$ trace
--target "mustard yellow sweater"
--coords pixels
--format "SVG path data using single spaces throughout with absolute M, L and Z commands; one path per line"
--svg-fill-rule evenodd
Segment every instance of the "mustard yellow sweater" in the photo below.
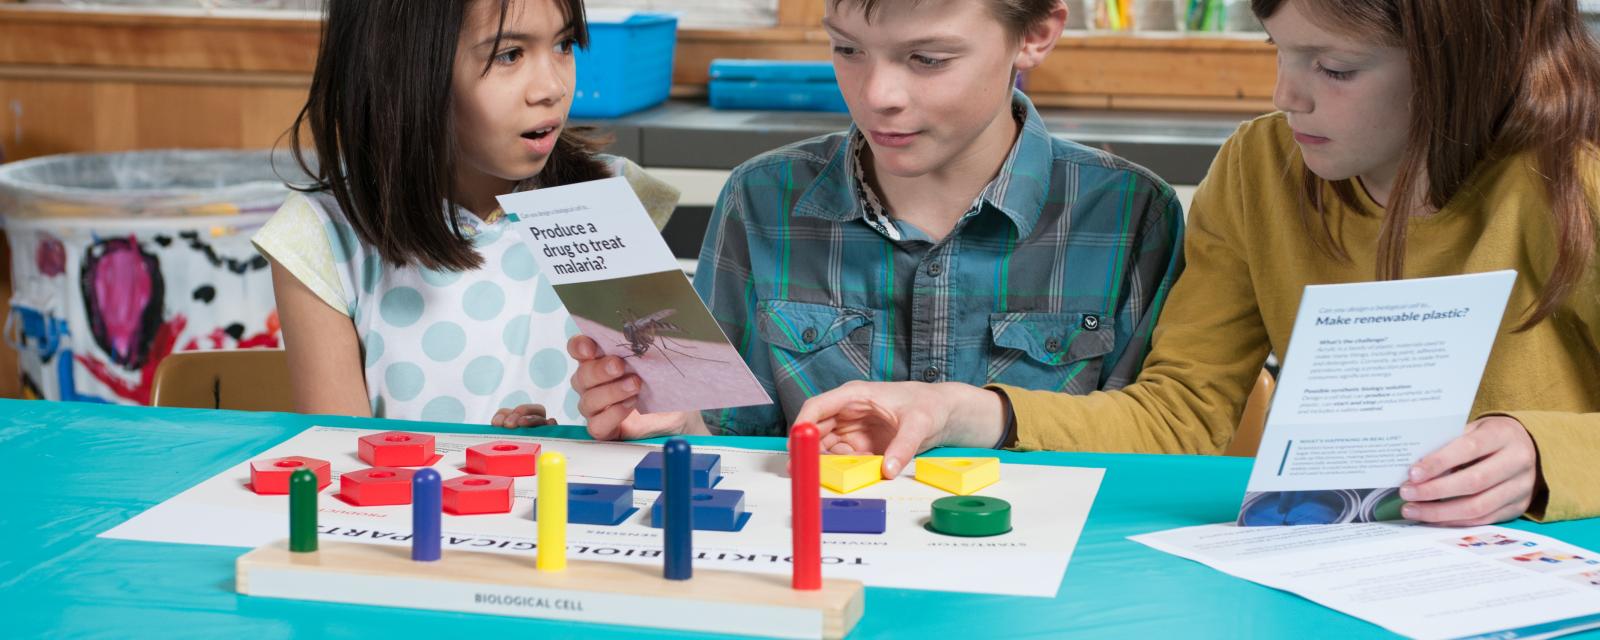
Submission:
M 1298 180 L 1303 164 L 1283 114 L 1271 114 L 1247 123 L 1225 144 L 1195 198 L 1184 250 L 1188 268 L 1172 291 L 1154 335 L 1152 352 L 1138 381 L 1122 390 L 1081 396 L 1008 388 L 1018 426 L 1016 448 L 1164 453 L 1219 453 L 1230 441 L 1250 388 L 1269 352 L 1285 354 L 1304 286 L 1373 280 L 1380 218 L 1340 208 L 1330 218 L 1351 259 L 1345 263 L 1320 253 L 1298 220 Z M 1410 278 L 1515 269 L 1519 274 L 1471 415 L 1506 414 L 1518 419 L 1532 435 L 1539 452 L 1540 486 L 1528 515 L 1545 521 L 1600 516 L 1600 267 L 1594 267 L 1557 313 L 1530 330 L 1516 333 L 1551 271 L 1555 254 L 1554 227 L 1545 187 L 1530 157 L 1519 154 L 1483 167 L 1442 211 L 1410 221 L 1404 276 Z M 1589 158 L 1582 175 L 1600 176 L 1600 163 Z M 1600 202 L 1600 187 L 1590 182 L 1591 202 Z M 1370 211 L 1382 211 L 1374 202 L 1363 202 Z

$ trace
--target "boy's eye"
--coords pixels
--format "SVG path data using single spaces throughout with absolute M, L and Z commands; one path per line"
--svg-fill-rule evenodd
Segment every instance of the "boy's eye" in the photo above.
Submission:
M 520 48 L 512 48 L 501 51 L 494 56 L 493 63 L 508 65 L 513 64 L 522 57 L 523 53 Z
M 923 55 L 917 54 L 910 56 L 915 63 L 926 68 L 934 69 L 942 67 L 950 61 L 947 59 L 938 59 Z
M 837 55 L 844 57 L 850 57 L 855 55 L 860 51 L 853 47 L 841 45 L 835 45 L 833 48 L 833 52 Z
M 578 48 L 579 44 L 576 38 L 569 37 L 557 43 L 555 49 L 560 55 L 570 55 Z
M 1318 63 L 1316 66 L 1317 71 L 1323 74 L 1329 78 L 1336 81 L 1342 81 L 1350 79 L 1355 73 L 1355 71 L 1340 71 L 1327 68 Z

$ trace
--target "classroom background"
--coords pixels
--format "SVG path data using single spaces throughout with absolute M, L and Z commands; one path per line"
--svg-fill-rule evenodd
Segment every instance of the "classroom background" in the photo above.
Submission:
M 304 101 L 318 45 L 320 0 L 0 0 L 0 301 L 4 301 L 4 340 L 0 342 L 0 398 L 38 398 L 149 405 L 156 367 L 174 352 L 281 347 L 266 262 L 247 241 L 288 193 L 277 177 L 296 175 L 283 156 L 286 130 Z M 604 129 L 615 138 L 609 152 L 630 158 L 683 191 L 682 201 L 664 235 L 686 269 L 691 269 L 716 195 L 734 166 L 764 150 L 849 126 L 829 69 L 827 39 L 819 26 L 825 0 L 587 0 L 599 53 L 580 58 L 573 120 Z M 1020 80 L 1056 135 L 1116 153 L 1148 167 L 1172 183 L 1187 201 L 1221 144 L 1241 121 L 1271 110 L 1275 56 L 1244 0 L 1073 0 L 1069 33 L 1045 65 Z M 1600 34 L 1600 0 L 1584 0 L 1591 24 Z M 788 67 L 772 61 L 817 61 Z

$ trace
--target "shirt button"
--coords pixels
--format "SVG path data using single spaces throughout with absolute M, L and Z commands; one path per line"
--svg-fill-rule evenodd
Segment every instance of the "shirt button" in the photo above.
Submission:
M 1100 320 L 1097 316 L 1091 315 L 1086 315 L 1082 321 L 1082 326 L 1084 330 L 1091 331 L 1097 331 L 1100 325 Z
M 1061 347 L 1060 339 L 1056 337 L 1050 337 L 1045 342 L 1045 348 L 1048 353 L 1056 353 L 1060 351 Z
M 943 271 L 942 263 L 934 263 L 930 264 L 927 270 L 928 274 L 933 277 L 937 277 L 941 275 Z
M 939 378 L 940 374 L 939 368 L 931 366 L 924 370 L 923 375 L 923 381 L 930 383 L 936 382 Z
M 817 337 L 817 332 L 815 328 L 806 328 L 802 334 L 802 339 L 806 344 L 810 344 L 814 343 Z

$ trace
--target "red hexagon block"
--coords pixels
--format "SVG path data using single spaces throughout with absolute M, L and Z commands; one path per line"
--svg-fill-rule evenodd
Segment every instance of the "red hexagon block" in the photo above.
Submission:
M 466 451 L 466 471 L 471 474 L 514 477 L 536 476 L 537 468 L 537 458 L 541 450 L 541 445 L 534 443 L 527 443 L 508 441 L 496 441 L 469 447 Z
M 412 476 L 416 473 L 414 469 L 383 467 L 374 467 L 342 474 L 341 479 L 340 498 L 353 505 L 366 507 L 409 504 L 412 500 Z
M 444 511 L 455 515 L 465 515 L 499 513 L 507 513 L 511 510 L 513 481 L 508 477 L 485 475 L 468 475 L 442 482 L 442 499 Z
M 391 431 L 360 437 L 359 442 L 359 457 L 364 461 L 376 467 L 394 467 L 427 466 L 436 461 L 434 436 L 400 431 Z
M 331 482 L 330 462 L 318 459 L 298 456 L 260 460 L 251 462 L 251 480 L 250 487 L 255 493 L 265 495 L 280 495 L 288 493 L 289 480 L 292 473 L 302 468 L 310 469 L 315 475 L 318 481 L 318 490 L 326 488 Z

